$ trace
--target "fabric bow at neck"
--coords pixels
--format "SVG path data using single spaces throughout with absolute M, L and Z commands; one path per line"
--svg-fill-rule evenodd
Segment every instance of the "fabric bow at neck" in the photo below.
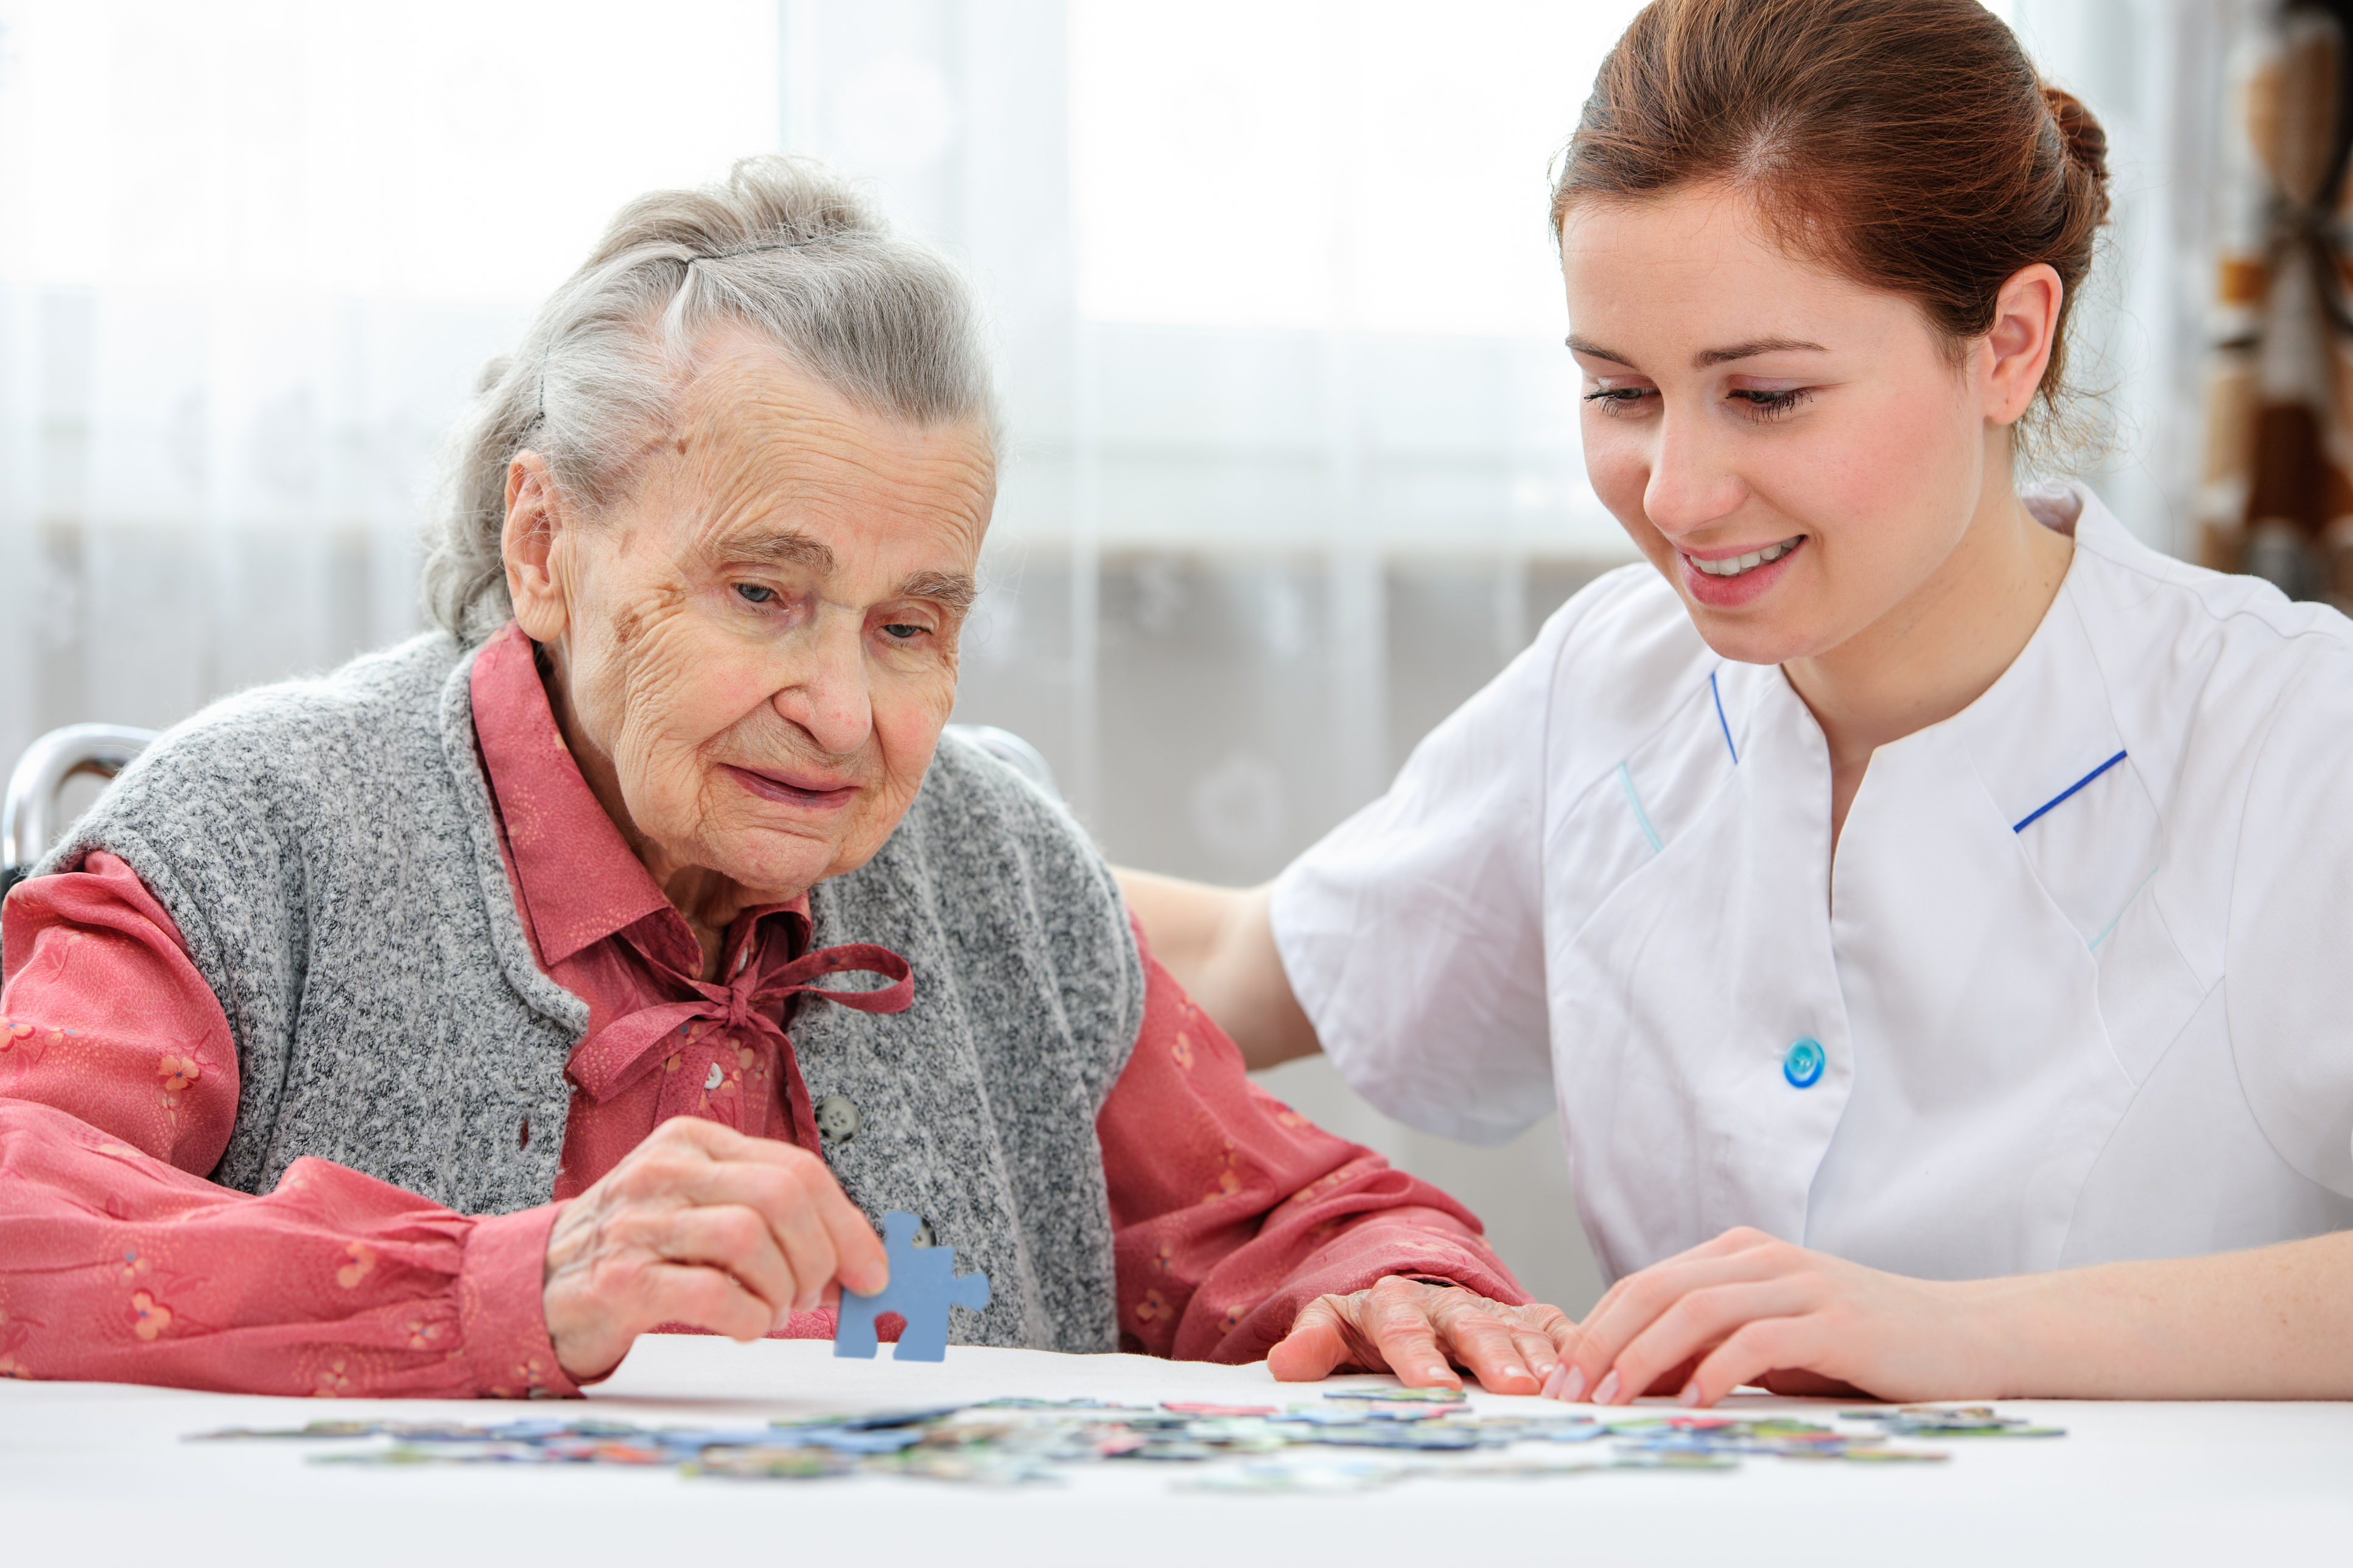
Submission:
M 769 973 L 751 965 L 723 984 L 672 974 L 672 982 L 696 993 L 691 998 L 650 1006 L 611 1022 L 579 1047 L 569 1065 L 573 1080 L 600 1103 L 626 1090 L 682 1047 L 676 1032 L 695 1022 L 705 1022 L 736 1034 L 761 1033 L 774 1039 L 785 1077 L 797 1142 L 814 1152 L 818 1145 L 812 1111 L 782 1019 L 786 1002 L 805 994 L 870 1014 L 894 1014 L 911 1007 L 914 992 L 909 961 L 881 945 L 856 942 L 807 952 Z M 822 976 L 860 972 L 875 974 L 893 984 L 868 990 L 832 989 L 815 984 Z M 661 1115 L 675 1114 L 675 1109 L 665 1104 Z

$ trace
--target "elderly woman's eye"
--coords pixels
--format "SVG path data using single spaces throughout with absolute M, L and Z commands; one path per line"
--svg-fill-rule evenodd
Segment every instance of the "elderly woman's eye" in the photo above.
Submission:
M 926 628 L 919 625 L 904 623 L 886 623 L 881 629 L 896 640 L 909 641 L 921 635 Z
M 736 594 L 747 602 L 757 605 L 765 605 L 772 602 L 777 597 L 775 589 L 754 584 L 739 584 L 734 585 Z

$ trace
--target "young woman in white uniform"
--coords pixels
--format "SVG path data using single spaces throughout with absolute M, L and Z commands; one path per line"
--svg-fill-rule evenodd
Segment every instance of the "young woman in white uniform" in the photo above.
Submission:
M 1890 1396 L 2353 1397 L 2353 1003 L 2341 981 L 2353 935 L 2353 623 L 2259 583 L 2192 568 L 2144 546 L 2082 486 L 2020 491 L 2015 437 L 2060 391 L 2066 317 L 2105 211 L 2103 136 L 2080 104 L 2043 88 L 2004 26 L 1970 0 L 1659 0 L 1621 39 L 1587 107 L 1555 195 L 1592 484 L 1647 556 L 1571 599 L 1504 674 L 1421 743 L 1390 791 L 1260 890 L 1232 893 L 1134 874 L 1127 888 L 1159 952 L 1260 1066 L 1320 1046 L 1360 1093 L 1401 1121 L 1481 1143 L 1501 1142 L 1558 1107 L 1584 1225 L 1614 1285 L 1546 1389 L 1610 1404 L 1652 1391 L 1709 1404 L 1740 1383 Z M 1332 1302 L 1334 1363 L 1370 1303 Z

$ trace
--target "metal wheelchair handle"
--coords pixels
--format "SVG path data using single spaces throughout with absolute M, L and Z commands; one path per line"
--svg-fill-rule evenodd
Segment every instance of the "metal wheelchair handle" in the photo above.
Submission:
M 1062 798 L 1051 769 L 1042 753 L 1017 733 L 992 725 L 952 724 L 944 725 L 944 731 L 987 751 L 1039 786 L 1049 797 L 1060 802 Z
M 4 801 L 0 801 L 0 896 L 28 874 L 54 838 L 58 797 L 66 780 L 84 773 L 111 778 L 156 739 L 159 731 L 95 723 L 67 726 L 41 735 L 26 750 L 9 778 Z

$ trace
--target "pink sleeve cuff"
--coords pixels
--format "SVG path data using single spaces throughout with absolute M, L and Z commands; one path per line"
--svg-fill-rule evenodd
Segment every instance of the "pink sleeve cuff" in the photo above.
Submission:
M 545 1324 L 543 1303 L 544 1264 L 549 1234 L 562 1205 L 549 1204 L 511 1214 L 476 1219 L 468 1236 L 459 1278 L 460 1325 L 470 1379 L 477 1395 L 501 1398 L 576 1396 L 581 1391 L 558 1364 Z

